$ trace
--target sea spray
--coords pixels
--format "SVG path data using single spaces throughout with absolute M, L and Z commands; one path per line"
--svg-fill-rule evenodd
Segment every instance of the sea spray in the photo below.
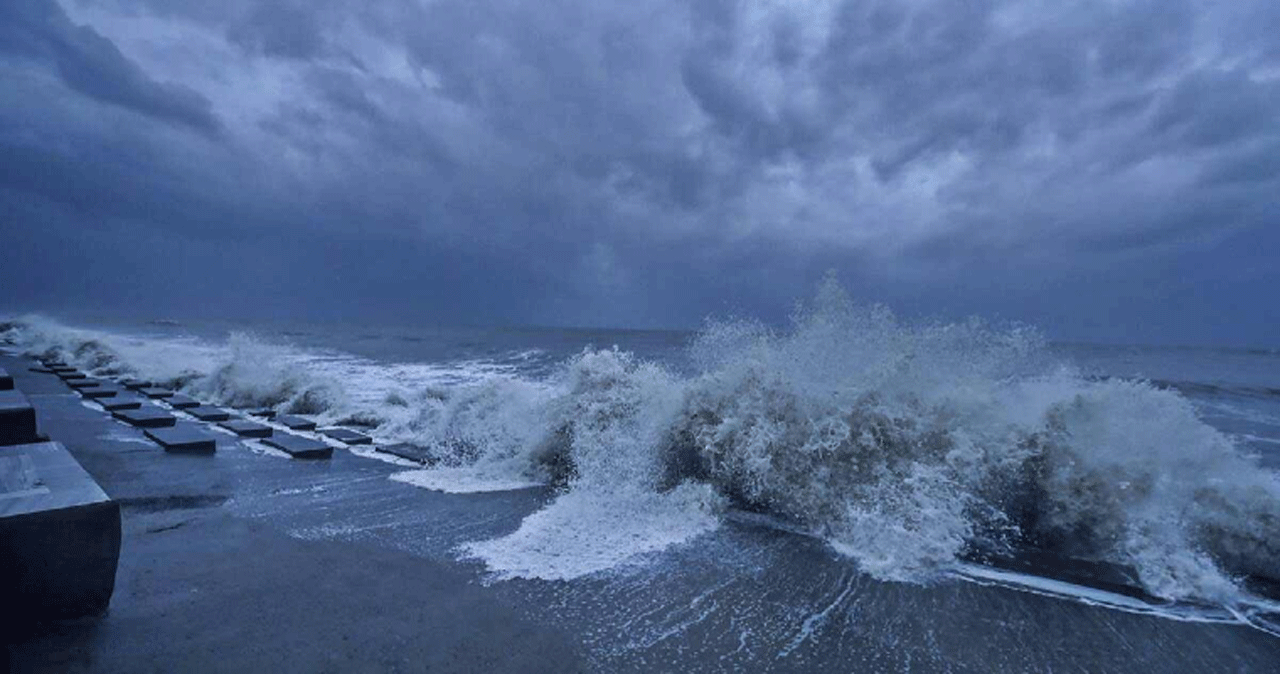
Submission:
M 317 414 L 328 411 L 341 403 L 343 393 L 337 381 L 319 374 L 309 367 L 309 361 L 296 349 L 270 343 L 243 332 L 232 332 L 227 341 L 227 352 L 221 364 L 191 386 L 192 391 L 219 404 L 241 407 L 274 407 L 290 413 Z
M 724 502 L 711 485 L 687 482 L 666 489 L 662 482 L 666 471 L 664 449 L 683 405 L 683 382 L 658 364 L 641 361 L 618 349 L 586 350 L 570 360 L 553 383 L 558 395 L 546 401 L 546 436 L 535 445 L 533 469 L 547 472 L 564 490 L 549 506 L 527 518 L 516 532 L 496 540 L 477 542 L 465 547 L 466 552 L 484 560 L 499 577 L 523 576 L 550 579 L 564 579 L 613 568 L 634 558 L 688 541 L 717 527 Z

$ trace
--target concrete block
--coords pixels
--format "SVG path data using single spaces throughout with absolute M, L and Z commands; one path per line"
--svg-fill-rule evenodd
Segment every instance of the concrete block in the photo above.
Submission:
M 436 460 L 425 447 L 420 446 L 407 443 L 400 443 L 376 447 L 376 451 L 389 454 L 401 458 L 423 464 L 434 464 Z
M 113 594 L 121 541 L 120 509 L 59 443 L 46 442 L 8 447 L 0 456 L 0 602 L 8 621 L 62 619 L 101 614 L 106 609 Z
M 77 370 L 73 370 L 71 371 L 57 371 L 56 374 L 65 381 L 68 381 L 82 379 L 86 379 L 87 375 Z
M 14 385 L 12 377 L 4 368 L 0 368 L 0 390 L 14 390 Z
M 54 371 L 48 368 L 40 366 L 35 366 L 27 368 L 31 372 L 43 374 L 56 374 Z
M 54 365 L 46 365 L 47 368 L 58 374 L 78 372 L 78 368 L 62 363 Z
M 258 408 L 260 409 L 249 410 L 247 413 L 251 416 L 268 419 L 269 420 L 274 418 L 277 414 L 275 410 L 270 408 Z
M 44 359 L 41 361 L 45 367 L 50 368 L 69 368 L 70 366 L 64 361 L 57 359 Z
M 171 427 L 176 424 L 176 418 L 165 410 L 149 405 L 134 409 L 126 409 L 113 412 L 113 417 L 139 428 L 152 428 Z
M 67 380 L 66 383 L 70 388 L 78 390 L 103 386 L 104 382 L 101 380 L 86 377 L 86 378 Z
M 288 415 L 283 415 L 275 418 L 274 421 L 285 426 L 291 430 L 298 431 L 312 431 L 316 429 L 316 423 L 303 417 Z
M 184 410 L 201 406 L 202 403 L 188 396 L 181 394 L 173 394 L 164 401 L 174 408 Z
M 321 441 L 294 435 L 282 433 L 262 440 L 263 443 L 290 454 L 293 458 L 304 459 L 327 459 L 332 456 L 333 448 L 327 444 Z
M 121 385 L 130 390 L 138 390 L 151 387 L 153 383 L 147 380 L 132 378 L 127 378 L 120 381 Z
M 268 438 L 272 436 L 273 432 L 272 428 L 263 424 L 243 419 L 236 419 L 227 421 L 219 424 L 221 427 L 231 431 L 242 437 L 255 438 Z
M 201 453 L 212 453 L 216 451 L 216 439 L 211 435 L 192 425 L 186 424 L 169 428 L 159 428 L 149 429 L 145 431 L 146 436 L 170 452 Z
M 170 398 L 176 394 L 171 390 L 158 387 L 145 387 L 137 390 L 138 392 L 152 399 L 163 399 Z
M 0 391 L 0 445 L 12 445 L 33 443 L 38 441 L 36 417 L 34 409 L 24 394 L 16 390 Z
M 185 409 L 185 412 L 193 416 L 201 421 L 210 422 L 220 422 L 230 420 L 230 414 L 227 410 L 207 405 L 200 405 L 196 407 Z
M 145 401 L 143 398 L 133 394 L 124 394 L 122 393 L 112 397 L 101 399 L 97 401 L 105 410 L 110 412 L 133 409 L 133 410 L 140 409 Z
M 323 435 L 350 445 L 367 445 L 372 444 L 372 438 L 366 435 L 344 428 L 329 428 L 320 431 Z
M 116 396 L 122 390 L 112 386 L 99 386 L 97 387 L 82 389 L 80 392 L 83 398 L 94 400 L 98 400 Z

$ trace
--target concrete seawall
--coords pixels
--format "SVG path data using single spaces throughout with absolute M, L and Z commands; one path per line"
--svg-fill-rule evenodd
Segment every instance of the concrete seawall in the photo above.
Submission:
M 35 406 L 42 430 L 59 439 L 123 510 L 123 542 L 114 596 L 104 616 L 65 623 L 13 624 L 5 635 L 12 672 L 198 672 L 523 671 L 561 672 L 582 670 L 574 640 L 550 627 L 532 624 L 476 582 L 475 569 L 380 546 L 333 540 L 303 540 L 267 514 L 247 517 L 228 506 L 238 499 L 252 501 L 275 494 L 307 493 L 336 472 L 364 481 L 394 471 L 394 467 L 342 453 L 330 465 L 284 460 L 242 447 L 230 434 L 220 435 L 217 456 L 171 454 L 145 440 L 142 430 L 126 427 L 84 401 L 55 376 L 30 372 L 31 360 L 0 356 L 0 362 Z M 421 490 L 397 489 L 410 500 Z

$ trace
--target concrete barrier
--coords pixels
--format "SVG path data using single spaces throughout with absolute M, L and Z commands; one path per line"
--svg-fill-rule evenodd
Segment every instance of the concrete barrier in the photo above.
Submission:
M 22 392 L 15 390 L 0 391 L 0 445 L 13 445 L 33 443 L 39 441 L 35 411 L 30 402 Z
M 182 410 L 203 422 L 220 422 L 230 420 L 230 414 L 227 410 L 207 405 L 200 405 L 196 407 Z
M 82 397 L 92 400 L 98 400 L 116 396 L 122 390 L 112 386 L 100 386 L 79 390 Z
M 175 394 L 164 400 L 171 406 L 176 409 L 184 410 L 192 408 L 200 407 L 202 403 L 188 396 L 181 394 Z
M 435 463 L 436 459 L 430 453 L 427 448 L 407 443 L 399 443 L 390 445 L 380 446 L 376 447 L 375 451 L 381 452 L 426 465 Z
M 104 382 L 100 380 L 86 377 L 86 378 L 67 380 L 66 383 L 71 389 L 79 390 L 103 386 Z
M 151 405 L 133 409 L 126 409 L 113 412 L 114 417 L 136 427 L 143 428 L 154 428 L 171 427 L 176 424 L 176 418 L 163 409 Z
M 324 442 L 290 434 L 282 433 L 262 440 L 263 443 L 285 452 L 298 459 L 327 459 L 332 456 L 333 448 Z
M 273 433 L 273 429 L 267 425 L 248 420 L 240 419 L 236 419 L 220 423 L 219 426 L 235 433 L 240 437 L 255 438 L 267 438 L 271 437 Z
M 121 543 L 120 509 L 59 443 L 44 442 L 10 447 L 0 453 L 0 602 L 8 622 L 72 618 L 100 614 L 107 608 L 113 593 Z
M 56 371 L 57 376 L 65 381 L 70 381 L 88 378 L 86 374 L 77 370 L 73 370 L 71 371 Z
M 145 401 L 143 398 L 133 394 L 119 394 L 109 398 L 101 399 L 97 401 L 106 411 L 111 412 L 133 409 L 140 409 Z
M 176 394 L 171 390 L 159 387 L 145 387 L 138 389 L 138 392 L 147 397 L 153 399 L 165 399 L 173 397 Z
M 216 451 L 216 442 L 215 438 L 202 430 L 191 425 L 186 424 L 168 428 L 153 428 L 145 431 L 146 436 L 170 452 L 199 453 L 212 453 Z
M 153 383 L 147 380 L 132 378 L 127 378 L 120 381 L 121 385 L 130 390 L 140 390 L 140 389 L 152 387 Z
M 330 428 L 320 430 L 323 435 L 350 445 L 367 445 L 372 444 L 372 438 L 366 435 L 344 428 Z
M 283 415 L 275 418 L 274 421 L 285 426 L 291 430 L 298 431 L 314 431 L 317 426 L 314 421 L 297 416 L 289 415 Z
M 0 368 L 0 390 L 13 390 L 14 388 L 13 378 L 4 368 Z

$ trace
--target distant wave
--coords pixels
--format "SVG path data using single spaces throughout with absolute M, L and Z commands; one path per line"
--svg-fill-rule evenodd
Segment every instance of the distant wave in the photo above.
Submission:
M 230 406 L 270 406 L 365 426 L 381 439 L 415 442 L 429 448 L 442 469 L 493 477 L 500 484 L 545 483 L 559 487 L 558 497 L 511 535 L 465 548 L 501 576 L 564 578 L 599 571 L 713 530 L 728 509 L 759 512 L 820 537 L 877 578 L 919 583 L 946 576 L 964 560 L 1026 548 L 1131 568 L 1143 589 L 1156 597 L 1230 604 L 1241 600 L 1243 576 L 1280 577 L 1280 479 L 1239 452 L 1228 437 L 1198 419 L 1194 406 L 1171 383 L 1088 378 L 1054 360 L 1038 333 L 1024 328 L 997 329 L 979 322 L 906 326 L 884 307 L 856 304 L 831 280 L 784 332 L 746 321 L 709 323 L 690 349 L 697 372 L 685 376 L 617 349 L 587 349 L 563 363 L 547 378 L 533 379 L 498 361 L 380 364 L 345 354 L 301 349 L 237 333 L 224 343 L 130 337 L 71 328 L 32 316 L 8 325 L 3 338 L 30 353 L 58 355 L 95 372 L 136 372 Z M 419 475 L 405 481 L 437 485 Z
M 1181 393 L 1195 395 L 1227 395 L 1268 399 L 1280 397 L 1280 388 L 1260 386 L 1254 386 L 1219 384 L 1198 382 L 1152 379 L 1151 383 L 1158 388 L 1175 390 Z

